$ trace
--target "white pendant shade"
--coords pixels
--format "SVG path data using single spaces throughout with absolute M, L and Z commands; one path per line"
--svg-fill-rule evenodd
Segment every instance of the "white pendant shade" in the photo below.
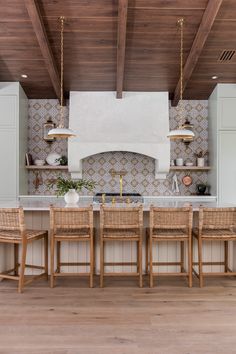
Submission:
M 70 129 L 62 127 L 64 128 L 57 127 L 59 128 L 56 128 L 52 129 L 48 132 L 48 136 L 56 138 L 67 138 L 76 136 L 76 134 Z
M 170 131 L 167 137 L 171 139 L 169 140 L 173 140 L 184 139 L 193 138 L 195 136 L 193 132 L 193 131 L 186 129 L 178 129 Z

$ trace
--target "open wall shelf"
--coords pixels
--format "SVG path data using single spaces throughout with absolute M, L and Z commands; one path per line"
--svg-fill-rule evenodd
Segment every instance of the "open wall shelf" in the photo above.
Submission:
M 62 165 L 58 166 L 44 165 L 43 166 L 29 165 L 31 166 L 26 166 L 25 165 L 26 169 L 31 170 L 68 170 L 68 166 L 60 166 Z
M 199 167 L 197 166 L 171 166 L 170 169 L 170 171 L 179 171 L 177 170 L 182 171 L 209 171 L 211 168 L 208 166 Z

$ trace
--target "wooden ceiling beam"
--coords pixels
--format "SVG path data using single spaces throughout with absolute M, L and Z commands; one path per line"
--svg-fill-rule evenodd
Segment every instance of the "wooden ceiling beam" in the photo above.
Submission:
M 116 97 L 118 98 L 122 98 L 123 85 L 124 79 L 125 58 L 126 36 L 127 20 L 128 0 L 119 0 L 118 17 L 118 27 L 117 48 L 117 68 L 116 89 L 117 92 Z
M 38 0 L 24 0 L 25 5 L 27 9 L 31 22 L 39 44 L 41 51 L 43 57 L 55 92 L 60 102 L 60 78 L 58 70 L 55 59 L 52 52 L 43 21 L 37 1 Z
M 189 54 L 183 69 L 183 93 L 196 65 L 201 54 L 202 50 L 210 32 L 216 17 L 223 0 L 209 0 L 206 8 L 203 15 L 201 22 L 194 40 Z M 172 106 L 176 106 L 178 104 L 180 97 L 180 80 L 179 80 L 174 93 L 174 97 L 172 102 Z

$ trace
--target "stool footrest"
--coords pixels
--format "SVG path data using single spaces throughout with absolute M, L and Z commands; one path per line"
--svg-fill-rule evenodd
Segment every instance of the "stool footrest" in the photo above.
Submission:
M 45 269 L 45 267 L 44 266 L 40 266 L 34 265 L 25 264 L 26 269 L 27 268 L 40 269 Z M 18 266 L 20 266 L 19 264 Z
M 157 266 L 157 265 L 162 266 L 167 266 L 165 265 L 173 266 L 175 265 L 182 266 L 182 263 L 180 262 L 152 262 L 152 265 Z
M 84 266 L 86 265 L 87 266 L 91 264 L 88 262 L 72 262 L 68 263 L 66 262 L 62 262 L 58 264 L 61 266 Z
M 57 277 L 72 276 L 87 276 L 91 274 L 88 272 L 85 273 L 53 273 L 53 276 Z
M 6 279 L 19 280 L 19 276 L 15 276 L 6 274 L 2 274 L 1 272 L 0 277 L 1 278 Z
M 202 262 L 202 265 L 225 265 L 225 263 L 223 262 Z M 191 264 L 195 265 L 199 265 L 199 263 L 198 262 L 194 262 Z
M 137 272 L 118 272 L 120 273 L 116 272 L 118 273 L 104 273 L 103 276 L 110 276 L 108 277 L 113 276 L 137 276 L 140 274 Z
M 185 272 L 182 273 L 178 272 L 161 272 L 157 273 L 151 273 L 155 276 L 189 276 L 189 273 Z
M 137 262 L 106 262 L 105 261 L 104 266 L 130 266 L 128 265 L 133 266 L 137 266 Z

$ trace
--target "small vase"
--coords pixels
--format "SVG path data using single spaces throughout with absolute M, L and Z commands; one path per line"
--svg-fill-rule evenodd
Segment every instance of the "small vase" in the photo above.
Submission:
M 66 204 L 75 205 L 78 203 L 79 199 L 79 195 L 75 189 L 71 189 L 64 195 L 64 199 L 66 203 Z
M 200 167 L 204 167 L 204 161 L 205 163 L 204 158 L 197 158 L 197 166 Z

